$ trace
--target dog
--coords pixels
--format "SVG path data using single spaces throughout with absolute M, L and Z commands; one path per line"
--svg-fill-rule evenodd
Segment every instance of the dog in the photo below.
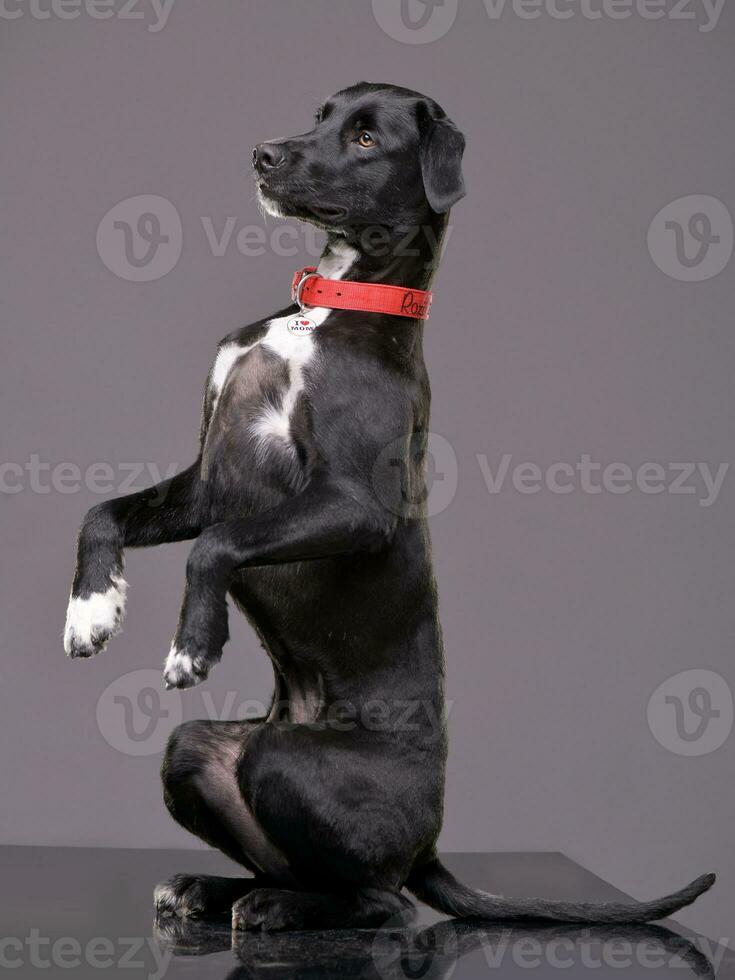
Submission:
M 414 91 L 386 84 L 360 83 L 335 94 L 321 106 L 309 133 L 255 146 L 253 165 L 259 200 L 266 213 L 313 223 L 327 234 L 319 266 L 295 277 L 293 301 L 276 313 L 231 333 L 220 343 L 205 389 L 199 454 L 193 465 L 157 487 L 92 507 L 83 520 L 65 631 L 65 649 L 72 658 L 87 658 L 103 650 L 121 625 L 125 603 L 123 550 L 193 539 L 178 627 L 163 670 L 167 688 L 188 688 L 206 679 L 228 638 L 227 595 L 249 621 L 274 665 L 275 692 L 268 716 L 252 721 L 191 721 L 178 726 L 167 743 L 162 769 L 165 802 L 174 820 L 251 872 L 241 879 L 177 875 L 156 888 L 154 898 L 159 916 L 231 916 L 233 928 L 262 931 L 375 927 L 414 908 L 404 889 L 448 916 L 606 923 L 659 920 L 694 900 L 712 885 L 715 876 L 704 876 L 667 899 L 606 905 L 503 898 L 462 886 L 444 867 L 435 852 L 442 819 L 447 740 L 444 718 L 444 659 L 426 515 L 424 472 L 431 393 L 422 351 L 423 327 L 450 209 L 465 193 L 462 171 L 465 138 L 436 102 Z

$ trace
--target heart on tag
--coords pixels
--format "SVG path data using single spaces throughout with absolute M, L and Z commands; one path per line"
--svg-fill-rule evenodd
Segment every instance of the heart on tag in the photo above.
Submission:
M 299 336 L 305 336 L 310 334 L 316 329 L 317 325 L 315 321 L 301 315 L 293 317 L 287 321 L 287 328 L 290 333 Z

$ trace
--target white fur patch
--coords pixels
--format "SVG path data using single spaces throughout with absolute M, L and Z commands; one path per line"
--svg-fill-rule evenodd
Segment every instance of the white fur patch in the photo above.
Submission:
M 216 407 L 217 401 L 227 378 L 233 366 L 239 358 L 245 355 L 255 345 L 239 345 L 235 343 L 222 346 L 218 352 L 212 372 L 210 382 L 213 395 L 212 412 Z
M 355 249 L 343 242 L 337 242 L 331 246 L 330 251 L 322 257 L 317 270 L 318 274 L 325 278 L 342 279 L 354 264 L 359 254 Z
M 64 634 L 64 647 L 67 654 L 74 655 L 89 656 L 104 649 L 111 637 L 120 631 L 125 610 L 127 583 L 121 576 L 112 576 L 112 585 L 103 593 L 93 593 L 86 598 L 71 596 L 68 604 Z

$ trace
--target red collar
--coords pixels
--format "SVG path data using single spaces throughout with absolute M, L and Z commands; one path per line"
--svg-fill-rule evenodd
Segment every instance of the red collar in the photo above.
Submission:
M 295 273 L 292 283 L 292 300 L 303 307 L 322 307 L 345 310 L 356 310 L 408 317 L 418 319 L 428 319 L 432 298 L 431 292 L 390 285 L 357 282 L 324 278 L 318 274 L 315 267 L 305 267 Z

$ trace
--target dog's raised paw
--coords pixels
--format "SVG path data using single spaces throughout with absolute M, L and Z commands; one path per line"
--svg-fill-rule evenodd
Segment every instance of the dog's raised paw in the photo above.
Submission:
M 108 589 L 104 592 L 93 592 L 85 597 L 72 595 L 69 600 L 64 631 L 64 650 L 72 658 L 89 658 L 104 650 L 112 637 L 120 632 L 125 612 L 127 582 L 120 576 L 112 576 Z
M 192 687 L 206 679 L 209 671 L 209 665 L 205 657 L 193 656 L 184 649 L 180 649 L 174 644 L 171 648 L 164 664 L 163 676 L 166 689 L 170 690 L 175 688 L 184 689 Z

